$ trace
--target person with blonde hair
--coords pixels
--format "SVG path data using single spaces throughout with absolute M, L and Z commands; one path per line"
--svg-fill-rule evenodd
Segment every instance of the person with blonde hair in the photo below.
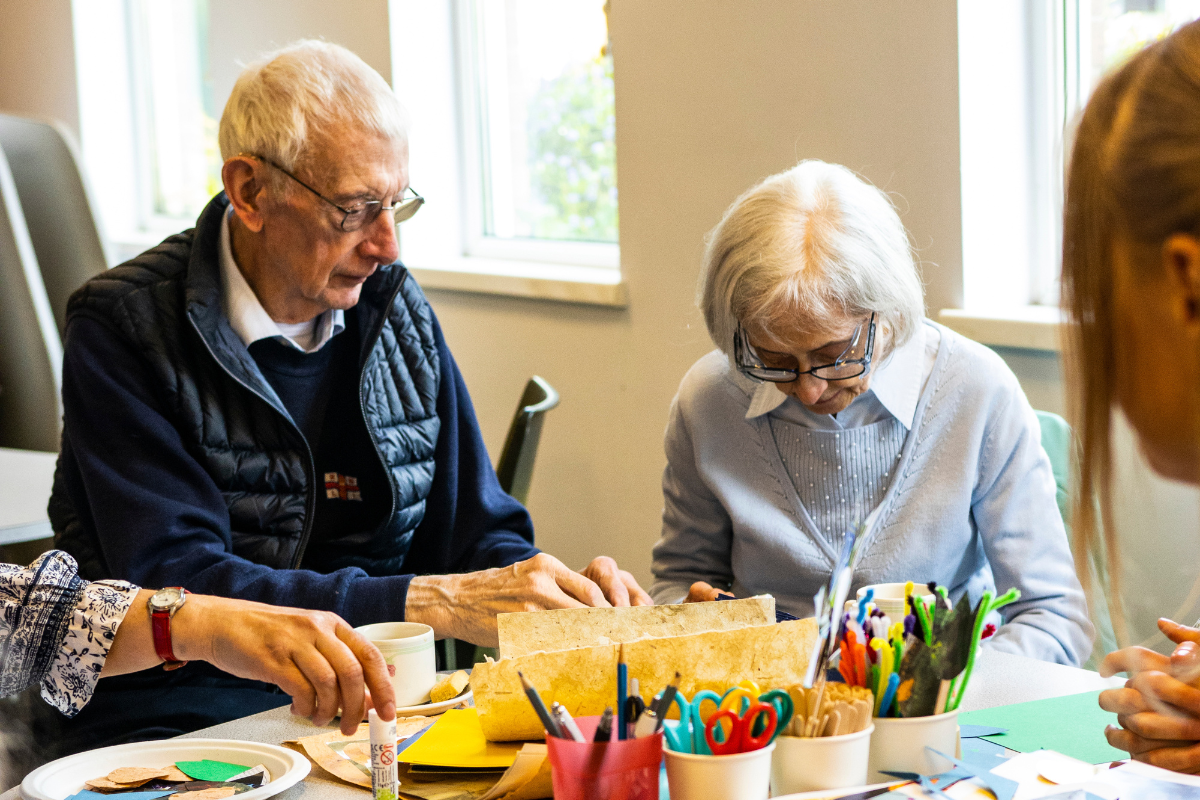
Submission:
M 844 167 L 810 159 L 762 181 L 734 201 L 709 237 L 700 284 L 700 306 L 716 350 L 700 359 L 683 378 L 667 423 L 662 537 L 653 548 L 653 596 L 658 603 L 714 599 L 721 593 L 774 595 L 779 609 L 797 616 L 812 615 L 812 598 L 828 576 L 846 532 L 865 524 L 854 584 L 937 581 L 955 601 L 966 593 L 976 602 L 984 590 L 1018 588 L 1022 599 L 1003 611 L 1003 622 L 990 647 L 1075 666 L 1089 656 L 1093 634 L 1058 509 L 1050 463 L 1040 444 L 1039 424 L 1015 377 L 997 354 L 925 318 L 920 282 L 907 235 L 888 197 Z
M 1164 477 L 1200 485 L 1200 64 L 1200 23 L 1194 22 L 1138 52 L 1097 86 L 1084 111 L 1074 137 L 1064 207 L 1063 304 L 1068 316 L 1068 385 L 1079 438 L 1080 468 L 1075 514 L 1076 557 L 1085 578 L 1099 565 L 1109 576 L 1108 597 L 1119 642 L 1128 642 L 1120 601 L 1121 563 L 1112 513 L 1112 416 L 1118 408 L 1126 417 L 1151 468 Z M 1100 666 L 1103 674 L 1129 673 L 1126 687 L 1101 693 L 1100 706 L 1118 714 L 1119 725 L 1107 729 L 1108 742 L 1140 761 L 1179 771 L 1200 772 L 1200 631 L 1162 618 L 1158 628 L 1178 646 L 1169 657 L 1137 646 L 1111 653 Z
M 228 597 L 333 612 L 353 626 L 403 620 L 429 624 L 437 636 L 495 646 L 497 613 L 550 608 L 650 603 L 648 595 L 611 558 L 599 557 L 578 573 L 535 547 L 527 509 L 501 489 L 482 439 L 469 395 L 428 300 L 399 259 L 396 225 L 414 217 L 426 201 L 410 186 L 406 111 L 381 76 L 350 51 L 329 43 L 303 40 L 245 68 L 234 87 L 219 124 L 223 186 L 190 229 L 86 283 L 69 300 L 63 362 L 64 438 L 49 511 L 58 547 L 74 556 L 86 580 L 119 579 Z M 283 704 L 274 687 L 234 677 L 208 665 L 192 664 L 177 670 L 143 672 L 106 681 L 61 736 L 66 749 L 178 734 Z

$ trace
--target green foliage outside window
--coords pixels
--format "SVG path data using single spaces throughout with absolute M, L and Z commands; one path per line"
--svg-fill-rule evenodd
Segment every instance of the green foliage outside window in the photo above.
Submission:
M 611 58 L 601 56 L 589 62 L 582 62 L 554 80 L 545 81 L 531 103 L 528 120 L 528 134 L 531 180 L 534 197 L 534 209 L 529 220 L 532 236 L 540 238 L 608 242 L 616 242 L 618 235 L 615 141 L 614 90 Z

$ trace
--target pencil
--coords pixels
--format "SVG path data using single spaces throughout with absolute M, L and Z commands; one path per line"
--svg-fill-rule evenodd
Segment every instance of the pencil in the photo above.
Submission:
M 518 675 L 528 698 L 548 734 L 560 738 L 567 738 L 546 707 L 536 689 L 528 679 L 518 670 Z
M 658 732 L 662 728 L 668 712 L 676 696 L 681 678 L 681 673 L 676 671 L 674 677 L 664 690 L 654 709 L 657 720 L 655 725 L 654 732 Z
M 617 670 L 617 702 L 616 706 L 617 740 L 623 740 L 627 739 L 627 718 L 625 706 L 627 697 L 628 668 L 625 660 L 624 643 L 620 643 Z

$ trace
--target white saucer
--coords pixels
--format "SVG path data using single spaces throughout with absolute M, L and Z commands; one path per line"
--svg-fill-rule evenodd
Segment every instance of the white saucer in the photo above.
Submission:
M 428 703 L 409 707 L 397 708 L 396 713 L 397 717 L 422 716 L 439 714 L 462 703 L 473 701 L 473 692 L 469 685 L 466 689 L 454 698 L 436 703 Z

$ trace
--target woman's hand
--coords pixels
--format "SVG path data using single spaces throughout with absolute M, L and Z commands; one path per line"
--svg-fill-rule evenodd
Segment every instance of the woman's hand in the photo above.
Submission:
M 379 650 L 334 613 L 272 606 L 260 603 L 192 594 L 172 622 L 175 655 L 184 660 L 204 660 L 225 671 L 243 677 L 275 684 L 292 697 L 292 714 L 311 718 L 316 725 L 327 725 L 341 710 L 341 732 L 353 735 L 372 704 L 385 721 L 394 718 L 394 694 L 386 664 Z
M 689 591 L 684 603 L 715 601 L 723 596 L 732 597 L 734 596 L 728 592 L 718 589 L 703 581 L 697 581 L 690 586 Z
M 1129 752 L 1134 759 L 1181 772 L 1200 772 L 1200 691 L 1193 686 L 1200 678 L 1200 631 L 1162 618 L 1158 627 L 1177 646 L 1170 657 L 1142 648 L 1128 648 L 1108 654 L 1099 671 L 1106 677 L 1124 671 L 1131 676 L 1123 688 L 1108 690 L 1100 694 L 1100 707 L 1117 714 L 1120 727 L 1110 726 L 1106 731 L 1107 740 L 1115 747 Z

